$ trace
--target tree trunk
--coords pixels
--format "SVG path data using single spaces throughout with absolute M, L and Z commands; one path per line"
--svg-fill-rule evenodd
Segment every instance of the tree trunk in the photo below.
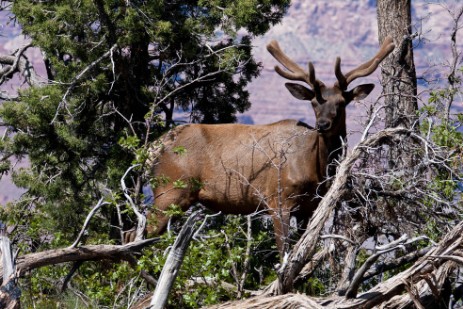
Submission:
M 411 0 L 377 0 L 377 11 L 379 38 L 380 44 L 387 36 L 391 36 L 397 47 L 395 52 L 385 59 L 382 63 L 383 68 L 382 73 L 382 84 L 385 96 L 386 118 L 385 128 L 400 126 L 407 128 L 412 128 L 417 120 L 416 112 L 418 108 L 417 103 L 417 88 L 416 75 L 413 56 L 413 52 L 411 26 Z
M 385 115 L 385 128 L 392 128 L 400 126 L 409 129 L 418 129 L 417 100 L 417 88 L 416 73 L 414 64 L 412 38 L 414 37 L 411 32 L 411 0 L 377 0 L 377 9 L 379 40 L 381 42 L 388 36 L 392 37 L 397 49 L 387 57 L 382 63 L 382 84 L 384 97 Z M 413 173 L 413 168 L 419 159 L 414 153 L 408 149 L 392 149 L 391 147 L 386 155 L 388 162 L 389 171 L 397 170 L 401 173 Z

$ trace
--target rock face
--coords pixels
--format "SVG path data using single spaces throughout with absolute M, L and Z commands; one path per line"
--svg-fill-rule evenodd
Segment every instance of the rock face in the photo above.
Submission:
M 272 39 L 278 40 L 284 52 L 305 68 L 309 60 L 314 63 L 317 77 L 327 84 L 335 83 L 334 62 L 337 56 L 341 56 L 343 72 L 347 71 L 372 57 L 378 48 L 375 0 L 358 0 L 354 1 L 336 0 L 293 0 L 287 15 L 280 24 L 273 27 L 265 36 L 257 38 L 253 41 L 255 47 L 254 52 L 256 59 L 263 64 L 262 74 L 248 86 L 253 104 L 250 110 L 239 117 L 239 122 L 262 124 L 289 118 L 301 120 L 313 125 L 314 121 L 313 113 L 309 104 L 292 97 L 284 86 L 285 80 L 274 72 L 273 68 L 277 63 L 266 50 L 265 46 Z M 451 14 L 463 4 L 458 0 L 436 1 L 432 3 L 428 0 L 413 0 L 414 31 L 422 32 L 421 39 L 415 41 L 415 62 L 418 76 L 433 79 L 439 82 L 439 78 L 445 78 L 445 73 L 439 71 L 443 63 L 447 63 L 451 57 L 450 38 L 453 22 Z M 365 104 L 371 104 L 380 93 L 379 80 L 380 69 L 372 75 L 355 81 L 353 85 L 360 83 L 376 83 L 379 87 L 362 103 L 351 103 L 347 110 L 348 131 L 353 132 L 349 138 L 351 142 L 355 142 L 365 116 Z M 23 45 L 24 39 L 20 34 L 19 28 L 7 27 L 7 17 L 0 11 L 0 26 L 0 53 L 9 52 Z M 19 193 L 4 176 L 0 181 L 0 204 L 17 197 Z M 30 58 L 40 59 L 40 52 L 32 51 Z M 462 102 L 457 102 L 456 109 L 463 110 Z M 463 35 L 461 30 L 457 42 L 463 42 Z M 422 83 L 419 92 L 428 87 Z M 3 88 L 1 90 L 13 90 L 9 84 L 8 89 Z M 436 68 L 431 67 L 435 64 Z

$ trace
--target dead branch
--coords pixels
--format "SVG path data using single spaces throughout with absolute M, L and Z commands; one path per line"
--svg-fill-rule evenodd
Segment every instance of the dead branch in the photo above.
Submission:
M 12 277 L 5 282 L 4 282 L 0 288 L 0 308 L 11 309 L 19 309 L 20 307 L 20 298 L 21 292 L 17 286 L 15 282 L 15 278 L 13 275 Z
M 334 248 L 327 247 L 325 246 L 322 250 L 316 253 L 312 258 L 310 262 L 306 264 L 299 274 L 295 281 L 296 284 L 305 280 L 311 275 L 324 259 L 326 259 Z
M 209 309 L 240 309 L 244 308 L 265 309 L 298 309 L 302 308 L 307 309 L 318 309 L 325 308 L 314 300 L 302 294 L 286 294 L 284 295 L 261 297 L 257 297 L 249 299 L 243 301 L 233 302 L 229 302 L 222 304 L 206 307 Z
M 246 300 L 226 303 L 209 307 L 211 309 L 253 308 L 257 309 L 278 308 L 325 308 L 336 309 L 372 308 L 379 305 L 383 308 L 403 308 L 408 304 L 422 302 L 423 297 L 432 295 L 440 291 L 446 279 L 455 267 L 455 263 L 449 260 L 449 256 L 456 257 L 463 254 L 463 222 L 461 222 L 444 237 L 440 243 L 421 258 L 410 268 L 385 281 L 380 283 L 371 289 L 359 295 L 354 299 L 349 299 L 335 295 L 324 298 L 314 298 L 300 294 L 288 294 L 276 296 L 265 294 Z M 408 289 L 414 293 L 402 294 Z
M 125 178 L 131 170 L 139 165 L 138 164 L 132 166 L 128 168 L 122 177 L 120 181 L 124 194 L 125 197 L 137 217 L 137 226 L 134 239 L 130 239 L 130 241 L 126 241 L 126 243 L 135 240 L 139 240 L 143 239 L 143 236 L 146 225 L 146 216 L 141 213 L 138 208 L 133 201 L 130 195 L 126 185 L 125 182 Z
M 79 234 L 77 238 L 74 242 L 69 248 L 75 248 L 79 243 L 90 221 L 90 220 L 94 215 L 102 206 L 110 204 L 107 202 L 103 202 L 103 199 L 105 198 L 101 198 L 98 202 L 96 206 L 91 210 L 86 219 L 80 233 Z
M 0 70 L 0 85 L 4 83 L 7 79 L 11 78 L 14 74 L 20 72 L 25 79 L 27 83 L 32 86 L 40 86 L 41 82 L 34 69 L 34 68 L 27 58 L 23 55 L 25 51 L 33 45 L 29 43 L 15 51 L 12 55 L 0 55 L 0 64 L 4 66 Z
M 201 209 L 191 214 L 184 224 L 173 245 L 169 253 L 168 257 L 159 277 L 157 286 L 153 294 L 149 308 L 154 309 L 162 309 L 166 303 L 168 298 L 168 295 L 175 280 L 184 258 L 187 249 L 196 229 L 194 227 L 197 216 L 201 213 Z
M 239 281 L 237 295 L 238 298 L 242 298 L 242 297 L 244 290 L 244 286 L 246 278 L 249 268 L 251 257 L 252 235 L 252 225 L 251 214 L 246 217 L 247 221 L 247 230 L 245 234 L 247 243 L 246 244 L 246 250 L 244 258 L 243 267 L 241 277 Z
M 330 216 L 333 210 L 341 200 L 345 193 L 349 191 L 347 186 L 352 167 L 362 154 L 377 148 L 384 144 L 388 145 L 403 141 L 405 137 L 412 139 L 415 143 L 420 144 L 425 148 L 431 147 L 428 142 L 409 129 L 399 127 L 384 130 L 370 136 L 357 145 L 353 150 L 340 164 L 335 178 L 331 187 L 321 202 L 308 225 L 307 229 L 299 241 L 294 247 L 282 272 L 282 280 L 273 282 L 258 299 L 253 299 L 242 302 L 224 304 L 215 308 L 234 308 L 243 307 L 266 308 L 268 302 L 272 303 L 269 299 L 280 300 L 280 298 L 271 298 L 271 293 L 286 293 L 292 290 L 294 281 L 300 274 L 303 268 L 314 256 L 315 250 L 320 238 L 320 232 Z M 463 231 L 463 225 L 461 224 L 454 228 L 453 232 L 449 233 L 439 245 L 431 250 L 412 267 L 385 282 L 381 283 L 369 291 L 362 294 L 351 300 L 348 297 L 356 297 L 355 293 L 351 292 L 347 298 L 337 296 L 332 296 L 328 298 L 313 300 L 320 306 L 328 308 L 335 305 L 341 308 L 369 308 L 388 300 L 406 290 L 404 280 L 410 280 L 414 282 L 420 281 L 423 276 L 431 273 L 450 259 L 454 261 L 458 260 L 455 253 L 449 254 L 457 250 L 461 240 L 454 237 Z M 367 263 L 364 268 L 357 272 L 357 279 L 352 280 L 357 286 L 354 290 L 358 290 L 358 285 L 362 282 L 373 263 Z M 396 246 L 392 249 L 378 247 L 377 250 L 394 250 L 409 243 L 404 239 L 399 239 L 397 245 L 394 241 L 390 246 Z M 273 302 L 274 308 L 284 308 L 281 306 Z M 412 294 L 408 293 L 407 299 L 411 299 Z M 286 294 L 287 298 L 293 294 Z M 440 257 L 435 259 L 431 256 Z
M 118 261 L 122 260 L 131 261 L 133 258 L 133 253 L 138 252 L 144 248 L 158 242 L 160 238 L 151 238 L 144 240 L 138 241 L 123 245 L 88 245 L 75 248 L 65 248 L 55 249 L 19 256 L 16 260 L 16 265 L 18 277 L 23 275 L 30 270 L 49 265 L 53 265 L 67 262 L 97 260 L 113 260 Z M 3 266 L 0 269 L 0 276 L 3 276 Z
M 415 262 L 419 258 L 423 256 L 431 250 L 431 246 L 420 250 L 411 252 L 399 258 L 386 262 L 376 264 L 365 273 L 363 279 L 364 281 L 369 279 L 386 271 L 395 269 L 408 263 Z
M 2 284 L 0 288 L 0 308 L 14 309 L 19 308 L 19 304 L 21 292 L 20 291 L 16 284 L 16 276 L 15 271 L 14 256 L 11 252 L 11 244 L 9 238 L 3 235 L 4 233 L 3 226 L 0 232 L 0 249 L 2 264 L 2 268 L 5 270 L 2 277 Z
M 408 129 L 401 127 L 386 129 L 375 134 L 366 139 L 353 148 L 352 152 L 339 165 L 335 180 L 315 211 L 311 219 L 305 232 L 293 249 L 283 271 L 284 275 L 282 282 L 274 282 L 266 291 L 270 293 L 286 293 L 292 290 L 294 281 L 308 260 L 314 255 L 321 231 L 333 210 L 342 198 L 347 188 L 348 177 L 354 164 L 360 157 L 364 151 L 390 141 L 402 135 L 410 135 L 412 132 Z
M 379 251 L 369 257 L 365 262 L 358 270 L 355 274 L 350 286 L 346 294 L 346 298 L 355 298 L 357 294 L 358 289 L 360 285 L 364 280 L 364 275 L 370 268 L 378 259 L 379 257 L 392 251 L 394 251 L 400 248 L 405 248 L 404 246 L 418 240 L 422 240 L 419 238 L 408 240 L 407 234 L 402 236 L 402 237 L 384 246 L 378 247 Z

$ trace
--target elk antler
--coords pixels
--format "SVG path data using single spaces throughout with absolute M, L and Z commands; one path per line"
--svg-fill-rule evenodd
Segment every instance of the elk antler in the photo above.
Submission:
M 385 58 L 394 50 L 395 46 L 391 37 L 389 36 L 384 39 L 384 40 L 379 51 L 377 53 L 372 59 L 362 64 L 356 68 L 344 75 L 341 71 L 340 64 L 341 66 L 341 61 L 340 57 L 337 57 L 335 65 L 335 74 L 338 81 L 334 84 L 342 90 L 346 90 L 348 85 L 354 80 L 360 77 L 368 76 L 374 72 L 380 63 Z
M 316 80 L 315 71 L 312 61 L 308 63 L 308 72 L 303 70 L 300 66 L 290 59 L 281 49 L 277 41 L 273 40 L 267 45 L 267 49 L 273 57 L 285 67 L 289 72 L 282 69 L 278 66 L 275 66 L 275 71 L 280 75 L 285 78 L 290 80 L 301 81 L 306 83 L 311 86 L 319 103 L 324 103 L 326 100 L 322 98 L 321 92 L 321 88 L 325 87 L 324 83 L 317 79 Z

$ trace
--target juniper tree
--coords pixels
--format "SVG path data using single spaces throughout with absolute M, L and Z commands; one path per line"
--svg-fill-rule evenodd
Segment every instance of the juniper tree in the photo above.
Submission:
M 176 109 L 187 111 L 189 120 L 203 123 L 234 122 L 237 114 L 251 107 L 245 85 L 259 73 L 259 65 L 251 56 L 251 37 L 264 33 L 281 18 L 290 3 L 286 0 L 248 0 L 234 1 L 212 0 L 177 1 L 124 1 L 84 0 L 80 1 L 13 1 L 11 10 L 25 35 L 43 52 L 47 76 L 47 80 L 40 84 L 35 83 L 14 100 L 2 103 L 0 116 L 11 132 L 2 142 L 2 155 L 28 156 L 31 167 L 14 174 L 14 183 L 28 190 L 22 202 L 30 212 L 44 217 L 39 226 L 53 232 L 60 231 L 70 237 L 75 235 L 90 206 L 107 190 L 115 190 L 123 173 L 143 151 L 133 151 L 154 140 L 173 123 L 173 114 Z

